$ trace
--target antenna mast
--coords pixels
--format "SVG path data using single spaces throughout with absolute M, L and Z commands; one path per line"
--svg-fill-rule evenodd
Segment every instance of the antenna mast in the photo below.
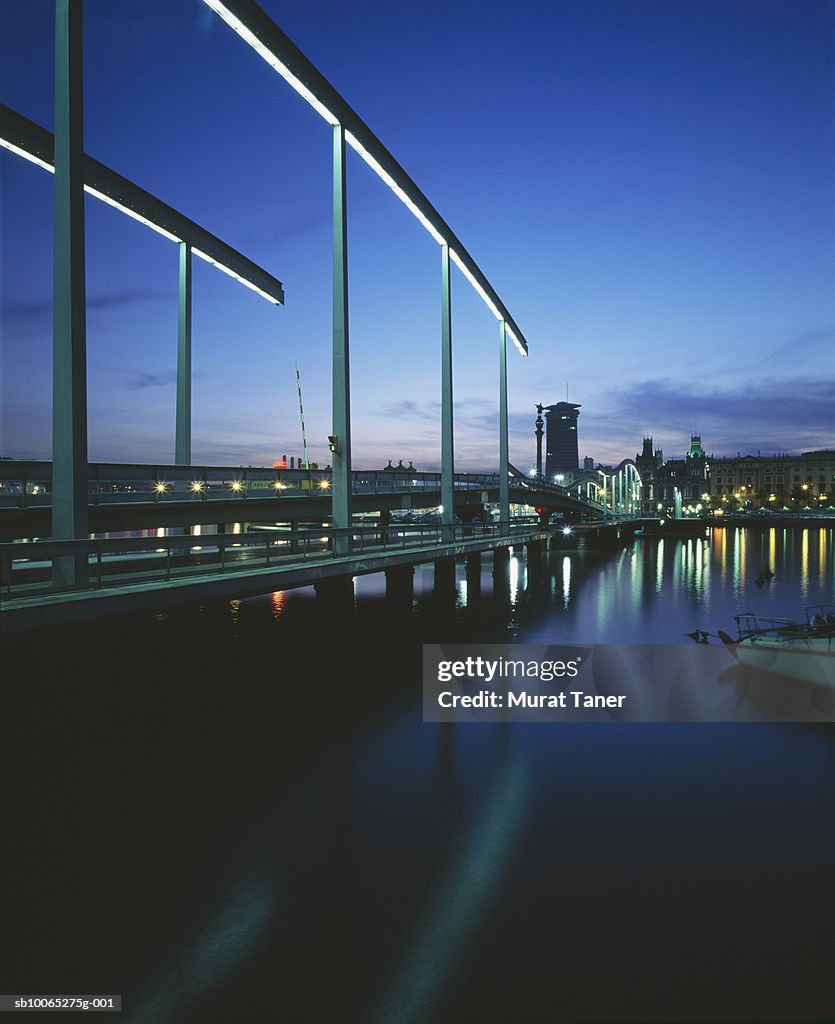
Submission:
M 295 365 L 296 370 L 299 405 L 301 430 L 303 446 L 303 452 L 305 467 L 309 470 L 310 466 L 309 464 L 303 408 L 302 392 L 299 367 L 297 361 Z

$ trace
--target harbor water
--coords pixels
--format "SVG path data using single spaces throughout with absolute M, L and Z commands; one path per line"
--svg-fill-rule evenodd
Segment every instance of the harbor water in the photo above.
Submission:
M 831 970 L 835 915 L 835 731 L 830 724 L 429 724 L 421 717 L 421 648 L 423 643 L 683 643 L 692 630 L 733 632 L 735 615 L 747 612 L 798 619 L 806 607 L 834 602 L 835 532 L 830 525 L 791 528 L 735 527 L 688 539 L 636 538 L 617 551 L 552 550 L 537 573 L 514 551 L 507 595 L 493 595 L 489 559 L 485 559 L 480 599 L 469 598 L 461 566 L 455 607 L 432 600 L 432 567 L 416 568 L 414 610 L 394 612 L 386 606 L 382 575 L 358 578 L 351 615 L 325 614 L 308 590 L 7 638 L 2 677 L 2 992 L 120 994 L 125 1024 L 225 1024 L 242 1021 L 380 1024 L 548 1024 L 603 1021 L 826 1020 L 835 1015 Z M 756 585 L 766 567 L 775 577 Z

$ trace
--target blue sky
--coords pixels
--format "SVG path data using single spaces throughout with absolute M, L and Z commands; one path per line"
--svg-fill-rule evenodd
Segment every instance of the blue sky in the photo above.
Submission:
M 406 3 L 261 3 L 378 134 L 453 227 L 506 303 L 531 345 L 528 360 L 510 352 L 511 461 L 525 468 L 533 462 L 535 402 L 581 402 L 580 453 L 608 462 L 635 454 L 646 433 L 671 457 L 685 452 L 690 432 L 700 432 L 707 452 L 798 451 L 834 445 L 831 7 L 817 0 L 629 0 Z M 286 284 L 287 306 L 277 309 L 199 261 L 195 265 L 193 453 L 195 462 L 255 465 L 301 451 L 293 365 L 301 365 L 310 449 L 324 462 L 330 424 L 330 128 L 199 0 L 147 0 L 142 4 L 85 1 L 85 149 L 259 261 Z M 349 256 L 355 464 L 375 467 L 402 458 L 430 470 L 439 460 L 440 255 L 437 245 L 355 154 L 349 153 Z M 176 346 L 177 247 L 88 197 L 87 212 L 90 456 L 94 461 L 173 461 Z M 2 455 L 36 458 L 50 456 L 52 176 L 0 149 Z M 498 324 L 456 270 L 453 285 L 457 463 L 461 469 L 495 468 L 497 461 Z M 46 127 L 52 128 L 53 3 L 0 0 L 0 99 Z

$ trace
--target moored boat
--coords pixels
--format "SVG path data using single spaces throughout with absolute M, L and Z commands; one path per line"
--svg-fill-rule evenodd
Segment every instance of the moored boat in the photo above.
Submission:
M 738 635 L 736 639 L 719 629 L 718 636 L 740 663 L 765 671 L 815 684 L 825 684 L 835 687 L 835 608 L 820 606 L 807 609 L 804 622 L 760 616 L 750 613 L 735 617 Z

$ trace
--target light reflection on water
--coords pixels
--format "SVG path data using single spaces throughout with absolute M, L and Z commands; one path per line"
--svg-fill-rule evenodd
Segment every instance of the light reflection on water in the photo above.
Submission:
M 525 564 L 518 552 L 514 550 L 511 555 L 509 563 L 510 601 L 515 604 L 519 600 L 520 590 L 524 589 L 525 581 Z
M 12 802 L 23 765 L 46 808 L 29 799 L 16 803 L 7 852 L 23 885 L 5 922 L 17 964 L 56 974 L 68 957 L 78 977 L 90 962 L 126 997 L 126 1020 L 207 1024 L 252 1019 L 363 1021 L 400 1019 L 386 1009 L 391 999 L 421 1024 L 553 1019 L 554 1006 L 589 1006 L 588 1019 L 644 1019 L 647 1002 L 646 964 L 668 985 L 670 1018 L 709 1019 L 707 1003 L 693 1007 L 691 943 L 706 951 L 706 1001 L 727 983 L 722 1015 L 766 1016 L 776 999 L 802 1001 L 795 1019 L 819 1017 L 829 992 L 820 924 L 830 919 L 832 732 L 801 726 L 435 726 L 420 721 L 420 642 L 470 642 L 474 635 L 530 642 L 678 642 L 693 628 L 727 628 L 744 609 L 796 618 L 804 605 L 833 601 L 832 528 L 795 530 L 718 529 L 706 540 L 636 539 L 619 552 L 552 551 L 543 579 L 515 553 L 510 562 L 511 612 L 491 617 L 489 558 L 482 573 L 483 611 L 461 586 L 458 607 L 445 619 L 431 617 L 432 565 L 415 569 L 416 613 L 385 629 L 376 617 L 386 588 L 383 573 L 357 578 L 357 618 L 341 625 L 318 616 L 310 589 L 236 602 L 218 611 L 138 626 L 109 652 L 119 677 L 96 679 L 86 647 L 76 654 L 87 686 L 57 691 L 36 715 L 29 706 L 41 687 L 21 688 L 11 746 L 7 800 Z M 66 805 L 81 821 L 94 822 L 102 807 L 114 808 L 97 834 L 80 827 L 61 844 L 53 823 Z M 155 651 L 153 677 L 123 655 L 145 643 Z M 803 984 L 788 992 L 793 965 L 803 961 Z M 767 587 L 753 584 L 766 566 L 776 575 Z M 763 974 L 761 964 L 772 960 L 788 968 Z M 324 1012 L 329 992 L 341 1003 L 335 1013 Z
M 834 602 L 833 589 L 832 527 L 780 531 L 740 527 L 713 530 L 710 537 L 690 539 L 636 538 L 631 547 L 610 555 L 581 551 L 551 557 L 551 570 L 560 585 L 558 602 L 550 590 L 529 600 L 515 639 L 531 642 L 679 642 L 693 629 L 734 631 L 733 616 L 749 611 L 802 620 L 805 606 Z M 765 568 L 776 574 L 767 585 L 756 587 L 756 581 Z
M 660 595 L 663 589 L 663 580 L 664 576 L 663 572 L 665 540 L 662 537 L 658 542 L 656 548 L 656 592 Z
M 809 581 L 809 529 L 802 530 L 801 545 L 800 587 L 804 602 L 808 599 Z
M 694 629 L 734 631 L 734 615 L 750 612 L 799 619 L 807 605 L 835 603 L 832 528 L 768 529 L 737 527 L 714 529 L 707 538 L 636 538 L 625 548 L 611 552 L 557 550 L 546 555 L 544 580 L 529 576 L 523 548 L 513 552 L 509 560 L 510 633 L 513 639 L 530 642 L 677 642 Z M 462 614 L 491 597 L 493 585 L 489 556 L 483 558 L 481 596 L 470 602 L 463 564 L 457 567 L 457 609 Z M 432 564 L 416 567 L 414 578 L 417 607 L 428 606 L 434 589 Z M 380 599 L 386 591 L 383 573 L 356 578 L 358 599 Z M 754 585 L 765 568 L 776 574 L 766 586 Z M 273 603 L 273 614 L 279 618 L 287 599 Z

